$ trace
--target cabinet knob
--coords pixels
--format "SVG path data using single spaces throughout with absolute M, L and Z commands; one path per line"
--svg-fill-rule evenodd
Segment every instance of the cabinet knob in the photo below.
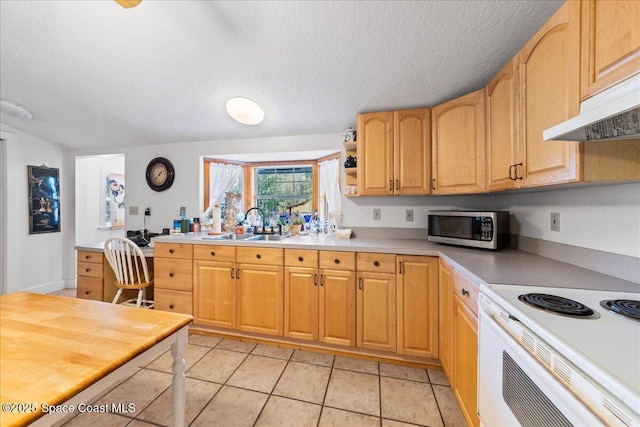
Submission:
M 174 308 L 174 304 L 170 304 L 169 307 L 169 309 L 173 310 Z
M 174 277 L 174 273 L 172 272 L 170 272 L 169 275 L 169 277 Z
M 464 288 L 463 287 L 461 291 L 463 296 L 469 295 L 469 291 Z
M 261 259 L 261 255 L 260 254 L 256 254 L 256 258 L 259 259 Z
M 85 292 L 85 295 L 89 295 L 90 293 L 89 289 L 88 291 L 87 289 Z
M 210 254 L 211 256 L 215 256 L 215 251 L 211 251 Z
M 92 270 L 90 268 L 86 268 L 85 271 L 85 272 L 89 272 Z
M 173 254 L 174 253 L 174 249 L 169 249 L 169 253 Z
M 91 255 L 86 255 L 85 258 L 87 260 L 91 259 Z
M 340 264 L 340 259 L 336 259 L 338 258 L 334 259 L 334 263 L 336 264 Z
M 298 259 L 298 261 L 303 262 L 304 260 L 305 259 L 301 256 L 299 256 Z
M 380 265 L 379 261 L 375 260 L 373 264 L 374 264 L 374 266 L 378 267 Z

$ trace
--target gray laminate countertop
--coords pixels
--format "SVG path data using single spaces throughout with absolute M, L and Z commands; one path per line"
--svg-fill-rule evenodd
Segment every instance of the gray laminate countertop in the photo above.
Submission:
M 404 255 L 413 255 L 436 256 L 443 258 L 476 284 L 510 284 L 532 286 L 582 288 L 640 293 L 640 284 L 610 276 L 570 264 L 526 252 L 510 249 L 491 251 L 435 244 L 419 239 L 377 239 L 363 238 L 341 239 L 331 236 L 295 236 L 279 242 L 215 240 L 205 232 L 180 235 L 160 236 L 153 238 L 153 242 L 267 247 L 383 253 L 392 253 Z M 76 249 L 85 250 L 102 251 L 102 244 L 77 245 Z M 143 248 L 148 252 L 152 248 Z

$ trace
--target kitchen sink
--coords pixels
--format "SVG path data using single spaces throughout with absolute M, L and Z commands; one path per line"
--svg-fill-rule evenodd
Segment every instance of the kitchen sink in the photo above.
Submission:
M 235 234 L 232 233 L 215 236 L 208 236 L 201 238 L 207 240 L 226 240 L 249 241 L 271 241 L 276 242 L 285 240 L 293 236 L 289 235 L 265 234 L 253 235 L 255 234 Z
M 269 234 L 266 234 L 262 235 L 255 235 L 249 240 L 270 241 L 282 241 L 288 239 L 293 236 L 289 235 L 281 235 L 275 234 L 271 235 Z
M 217 235 L 203 237 L 202 239 L 209 240 L 257 240 L 253 238 L 255 237 L 259 237 L 254 235 L 248 234 L 240 234 L 242 235 L 230 233 L 229 234 Z

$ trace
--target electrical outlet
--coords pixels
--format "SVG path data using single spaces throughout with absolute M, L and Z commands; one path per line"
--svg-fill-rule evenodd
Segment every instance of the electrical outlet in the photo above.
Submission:
M 409 210 L 408 208 L 405 213 L 405 221 L 408 222 L 413 222 L 413 210 Z
M 560 230 L 560 213 L 556 212 L 551 212 L 550 217 L 550 227 L 551 231 L 554 231 L 559 232 Z
M 129 209 L 129 215 L 139 215 L 139 207 L 135 206 L 130 206 Z
M 146 208 L 145 211 L 145 216 L 150 216 L 151 214 L 151 208 Z
M 381 219 L 381 215 L 380 208 L 374 208 L 373 211 L 373 219 L 375 220 L 379 220 Z
M 179 216 L 182 218 L 186 217 L 186 207 L 180 207 L 179 210 Z

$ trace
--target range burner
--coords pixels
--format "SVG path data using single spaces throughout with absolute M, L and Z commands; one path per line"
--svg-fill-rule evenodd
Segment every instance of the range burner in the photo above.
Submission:
M 557 314 L 570 317 L 581 318 L 600 318 L 599 314 L 582 303 L 570 299 L 555 295 L 536 293 L 529 293 L 518 296 L 519 300 L 533 307 L 551 312 Z
M 632 319 L 636 320 L 640 320 L 640 301 L 636 300 L 617 299 L 615 300 L 604 300 L 600 302 L 601 306 L 616 314 Z

